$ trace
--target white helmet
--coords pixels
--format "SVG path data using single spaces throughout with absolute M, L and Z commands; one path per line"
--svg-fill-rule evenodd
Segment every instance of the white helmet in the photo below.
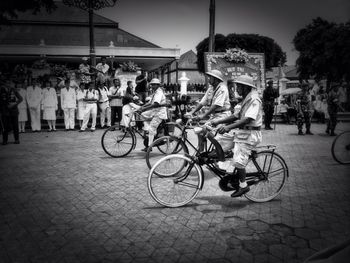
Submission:
M 236 80 L 233 82 L 241 84 L 248 86 L 249 86 L 256 89 L 257 88 L 254 83 L 254 81 L 252 77 L 248 75 L 242 75 L 238 76 Z
M 224 81 L 223 78 L 223 77 L 222 73 L 218 70 L 214 69 L 215 70 L 210 70 L 210 71 L 205 73 L 208 75 L 214 77 L 222 81 Z
M 150 82 L 149 84 L 159 84 L 160 85 L 161 84 L 159 79 L 157 78 L 153 78 Z

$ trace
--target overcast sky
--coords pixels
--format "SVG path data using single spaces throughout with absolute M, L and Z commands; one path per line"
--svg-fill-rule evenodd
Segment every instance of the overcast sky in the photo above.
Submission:
M 255 33 L 273 38 L 287 54 L 287 64 L 294 64 L 298 56 L 297 52 L 293 50 L 292 40 L 298 30 L 302 28 L 318 16 L 336 23 L 350 21 L 350 0 L 226 0 L 216 0 L 216 20 L 215 33 L 221 33 L 225 35 L 232 33 Z M 165 48 L 173 48 L 177 47 L 181 49 L 181 54 L 191 49 L 195 51 L 195 46 L 209 34 L 209 6 L 210 0 L 118 0 L 114 7 L 101 10 L 98 13 L 119 23 L 119 27 L 146 40 Z

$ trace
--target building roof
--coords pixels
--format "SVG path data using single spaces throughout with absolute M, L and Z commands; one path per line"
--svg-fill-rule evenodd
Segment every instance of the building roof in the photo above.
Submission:
M 197 60 L 197 56 L 194 51 L 190 50 L 181 55 L 179 61 L 178 60 L 178 65 L 179 69 L 193 69 L 198 70 Z
M 0 35 L 0 45 L 38 45 L 41 43 L 48 45 L 71 46 L 89 46 L 89 37 L 88 12 L 75 7 L 70 7 L 63 4 L 64 3 L 56 2 L 57 8 L 52 13 L 48 13 L 44 10 L 34 16 L 31 12 L 19 13 L 17 19 L 11 21 L 11 25 L 5 25 L 1 26 Z M 115 46 L 124 47 L 135 47 L 158 48 L 160 47 L 123 30 L 118 27 L 118 23 L 99 15 L 94 14 L 94 18 L 95 46 L 108 46 L 112 40 Z
M 282 67 L 283 73 L 280 73 L 279 68 L 280 67 L 273 67 L 271 70 L 267 71 L 266 72 L 266 79 L 275 79 L 285 77 L 291 80 L 298 79 L 298 75 L 296 66 L 294 65 L 286 65 Z M 284 72 L 284 76 L 279 76 L 279 74 L 283 74 Z

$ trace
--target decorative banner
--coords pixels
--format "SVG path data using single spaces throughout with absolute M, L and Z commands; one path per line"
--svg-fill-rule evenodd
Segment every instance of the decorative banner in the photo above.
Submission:
M 228 52 L 206 52 L 204 56 L 205 67 L 206 71 L 214 69 L 220 70 L 224 77 L 225 82 L 230 79 L 236 79 L 238 76 L 246 74 L 252 76 L 257 86 L 259 91 L 264 90 L 265 86 L 265 68 L 264 53 L 248 53 L 248 59 L 245 63 L 239 62 L 230 62 L 228 58 Z

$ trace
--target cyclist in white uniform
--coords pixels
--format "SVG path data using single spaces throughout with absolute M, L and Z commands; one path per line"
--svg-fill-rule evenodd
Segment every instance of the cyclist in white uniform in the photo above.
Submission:
M 234 151 L 233 161 L 239 177 L 239 189 L 232 194 L 231 197 L 237 197 L 247 193 L 250 189 L 246 182 L 246 172 L 245 167 L 247 166 L 251 152 L 262 140 L 262 137 L 260 129 L 262 124 L 262 102 L 258 94 L 256 86 L 254 84 L 253 78 L 247 75 L 240 75 L 235 81 L 238 94 L 242 96 L 243 98 L 238 118 L 234 115 L 223 119 L 210 121 L 213 125 L 217 125 L 221 123 L 229 123 L 228 125 L 219 127 L 218 129 L 219 133 L 226 133 L 231 130 L 237 128 L 234 139 Z

